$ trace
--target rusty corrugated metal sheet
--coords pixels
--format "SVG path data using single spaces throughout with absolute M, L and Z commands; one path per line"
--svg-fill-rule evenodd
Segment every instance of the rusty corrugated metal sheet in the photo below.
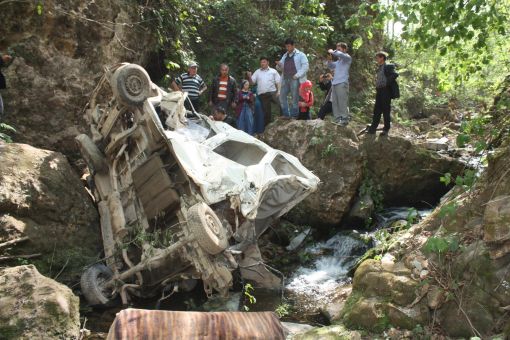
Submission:
M 285 339 L 283 328 L 275 314 L 271 312 L 253 312 L 249 313 L 239 312 L 193 312 L 171 311 L 161 311 L 134 309 L 125 309 L 118 313 L 109 331 L 107 340 L 175 339 L 173 340 L 210 339 L 226 340 L 233 339 L 270 340 Z

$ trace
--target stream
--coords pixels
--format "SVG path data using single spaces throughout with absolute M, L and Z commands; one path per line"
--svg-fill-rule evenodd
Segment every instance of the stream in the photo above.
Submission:
M 208 300 L 204 292 L 198 288 L 188 293 L 177 294 L 164 301 L 135 301 L 135 308 L 171 310 L 230 311 L 242 310 L 257 311 L 274 311 L 282 307 L 283 321 L 321 325 L 328 324 L 328 321 L 321 312 L 321 308 L 333 299 L 339 290 L 353 282 L 349 273 L 360 257 L 367 251 L 378 243 L 376 236 L 377 231 L 389 227 L 393 222 L 401 220 L 408 222 L 411 216 L 413 224 L 431 213 L 431 209 L 421 210 L 405 207 L 387 208 L 375 216 L 373 230 L 369 232 L 353 230 L 340 231 L 328 239 L 305 246 L 299 251 L 301 264 L 289 274 L 285 281 L 284 291 L 276 292 L 271 290 L 257 289 L 251 294 L 257 299 L 255 303 L 251 304 L 244 298 L 240 288 L 230 294 L 229 299 L 214 298 Z M 89 310 L 83 314 L 87 319 L 87 328 L 97 332 L 108 332 L 109 327 L 120 308 L 101 310 Z

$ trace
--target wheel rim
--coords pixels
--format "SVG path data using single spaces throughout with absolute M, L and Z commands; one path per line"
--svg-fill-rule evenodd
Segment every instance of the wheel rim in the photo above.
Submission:
M 142 78 L 138 75 L 129 75 L 126 80 L 125 82 L 126 90 L 129 94 L 133 96 L 137 96 L 141 94 L 143 91 L 144 86 L 144 82 Z
M 209 214 L 206 214 L 205 219 L 207 227 L 216 235 L 218 236 L 220 232 L 220 225 L 219 227 L 214 218 L 214 217 Z

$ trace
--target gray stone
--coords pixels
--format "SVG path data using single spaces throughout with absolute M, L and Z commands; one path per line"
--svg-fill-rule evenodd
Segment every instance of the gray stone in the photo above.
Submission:
M 79 300 L 68 287 L 41 275 L 33 265 L 23 266 L 0 269 L 0 337 L 4 339 L 77 339 L 80 331 L 79 308 Z
M 8 255 L 41 253 L 41 256 L 30 260 L 42 274 L 54 277 L 62 270 L 58 279 L 64 282 L 75 282 L 81 274 L 83 267 L 95 261 L 101 248 L 97 211 L 92 202 L 80 179 L 73 170 L 65 157 L 60 153 L 35 148 L 28 145 L 11 143 L 0 145 L 0 214 L 0 242 L 19 237 L 27 236 L 30 240 L 18 244 L 9 251 Z

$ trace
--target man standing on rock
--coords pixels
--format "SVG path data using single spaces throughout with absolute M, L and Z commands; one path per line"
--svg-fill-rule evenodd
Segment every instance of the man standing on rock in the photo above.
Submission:
M 307 79 L 306 76 L 309 66 L 308 60 L 305 54 L 294 47 L 294 41 L 288 38 L 285 42 L 285 47 L 287 51 L 277 63 L 277 68 L 283 71 L 281 82 L 280 103 L 283 117 L 297 119 L 299 114 L 298 101 L 299 103 L 299 90 L 300 84 L 304 83 Z M 289 107 L 289 94 L 290 96 L 290 110 Z
M 6 81 L 4 76 L 1 72 L 1 67 L 2 67 L 8 64 L 12 59 L 11 55 L 5 54 L 0 56 L 0 90 L 6 89 Z M 1 95 L 1 91 L 0 92 L 0 120 L 1 120 L 3 113 L 4 109 L 2 96 Z
M 264 115 L 264 128 L 272 121 L 271 108 L 271 102 L 279 105 L 278 98 L 280 91 L 280 84 L 281 78 L 277 71 L 269 66 L 269 61 L 267 57 L 260 57 L 260 68 L 256 70 L 253 74 L 251 72 L 247 72 L 247 77 L 250 82 L 257 85 L 257 95 L 261 102 Z
M 332 88 L 331 99 L 333 111 L 333 123 L 342 126 L 347 126 L 350 120 L 349 108 L 348 107 L 349 85 L 349 71 L 352 61 L 352 57 L 347 52 L 347 44 L 342 42 L 336 44 L 336 50 L 329 49 L 328 53 L 337 58 L 337 61 L 331 61 L 328 63 L 330 68 L 335 68 L 334 75 L 332 82 Z
M 380 121 L 381 115 L 383 115 L 384 125 L 381 135 L 387 135 L 390 129 L 390 125 L 391 119 L 390 115 L 391 109 L 392 87 L 396 82 L 398 75 L 393 64 L 386 64 L 386 60 L 388 55 L 386 52 L 381 51 L 376 53 L 376 60 L 378 67 L 376 77 L 376 99 L 374 107 L 373 118 L 372 123 L 368 129 L 367 134 L 375 134 Z
M 172 82 L 171 87 L 174 91 L 178 91 L 187 92 L 189 100 L 187 99 L 185 102 L 185 106 L 187 110 L 194 111 L 199 111 L 200 107 L 199 97 L 203 92 L 207 90 L 207 86 L 202 79 L 197 73 L 198 65 L 194 62 L 190 62 L 187 73 L 183 73 Z
M 209 105 L 215 108 L 222 107 L 228 115 L 229 107 L 235 107 L 235 101 L 237 89 L 237 85 L 236 81 L 233 77 L 229 75 L 229 66 L 225 64 L 220 64 L 220 71 L 219 75 L 214 78 L 211 85 L 210 97 L 209 101 Z

